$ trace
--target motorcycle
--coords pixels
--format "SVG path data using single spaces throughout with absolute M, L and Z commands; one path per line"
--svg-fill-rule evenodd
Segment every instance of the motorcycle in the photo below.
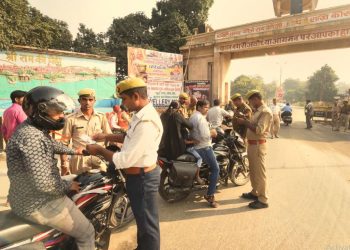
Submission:
M 81 174 L 77 176 L 67 176 L 80 183 L 81 189 L 80 193 L 72 193 L 69 196 L 93 225 L 95 229 L 95 236 L 96 248 L 101 250 L 108 249 L 111 230 L 118 229 L 134 219 L 129 200 L 126 194 L 125 179 L 121 170 L 116 170 L 113 164 L 109 164 L 106 172 L 93 170 Z M 56 250 L 77 249 L 73 238 L 66 235 L 54 229 L 27 221 L 17 216 L 9 210 L 0 212 L 0 249 L 15 249 L 18 247 L 23 247 L 20 249 L 52 249 Z M 113 151 L 119 150 L 117 148 L 107 148 Z M 42 248 L 34 248 L 36 247 L 44 247 Z
M 224 130 L 220 128 L 217 128 L 217 136 L 214 140 L 213 146 L 214 150 L 223 148 L 228 149 L 229 160 L 228 177 L 232 183 L 238 186 L 245 185 L 249 180 L 249 176 L 250 174 L 248 156 L 247 157 L 246 147 L 245 143 L 242 137 L 236 131 L 232 129 L 228 129 Z M 227 177 L 226 179 L 226 185 L 227 183 Z
M 281 115 L 283 123 L 287 126 L 292 123 L 292 113 L 288 111 L 284 111 Z
M 210 170 L 208 165 L 204 163 L 200 169 L 199 176 L 207 183 L 204 185 L 200 185 L 195 182 L 195 175 L 197 170 L 196 159 L 192 154 L 183 154 L 174 161 L 169 161 L 164 158 L 158 158 L 158 164 L 162 169 L 159 190 L 160 195 L 166 202 L 176 202 L 184 199 L 193 191 L 207 188 L 209 181 Z M 249 180 L 249 168 L 248 159 L 245 150 L 244 140 L 235 132 L 227 132 L 230 134 L 225 134 L 221 128 L 217 128 L 218 134 L 213 143 L 213 148 L 220 170 L 217 187 L 222 184 L 227 185 L 229 179 L 237 185 L 245 185 Z

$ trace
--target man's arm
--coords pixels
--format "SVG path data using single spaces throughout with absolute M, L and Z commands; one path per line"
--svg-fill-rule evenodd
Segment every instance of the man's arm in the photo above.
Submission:
M 64 145 L 68 146 L 70 143 L 71 138 L 72 134 L 72 120 L 68 118 L 62 131 L 62 136 L 61 140 Z M 66 154 L 60 154 L 61 168 L 62 174 L 64 174 L 68 172 L 68 167 L 67 165 L 68 159 Z

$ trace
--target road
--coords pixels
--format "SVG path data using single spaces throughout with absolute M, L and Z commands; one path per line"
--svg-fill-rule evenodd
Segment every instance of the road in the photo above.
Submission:
M 248 202 L 239 198 L 240 194 L 250 190 L 249 184 L 242 187 L 235 187 L 231 184 L 218 190 L 217 199 L 220 205 L 217 209 L 208 208 L 207 204 L 202 197 L 205 192 L 194 193 L 184 201 L 173 204 L 168 204 L 159 198 L 161 237 L 161 250 L 190 249 L 284 249 L 350 249 L 350 133 L 338 132 L 332 132 L 329 126 L 316 123 L 313 130 L 306 130 L 302 110 L 296 110 L 294 116 L 295 122 L 289 127 L 281 126 L 280 138 L 268 141 L 268 152 L 267 159 L 269 184 L 270 208 L 262 210 L 252 210 L 247 207 Z M 131 249 L 136 248 L 136 227 L 133 222 L 121 231 L 112 233 L 110 250 Z M 1 175 L 1 198 L 6 188 L 6 175 Z M 0 168 L 2 172 L 4 167 Z

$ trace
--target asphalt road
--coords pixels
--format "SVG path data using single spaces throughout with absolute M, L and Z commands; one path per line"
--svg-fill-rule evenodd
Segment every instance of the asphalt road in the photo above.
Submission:
M 168 204 L 159 198 L 161 237 L 161 249 L 171 250 L 176 249 L 268 249 L 325 249 L 329 250 L 350 249 L 350 133 L 338 132 L 332 132 L 330 127 L 320 124 L 315 124 L 312 130 L 306 130 L 302 110 L 296 110 L 294 116 L 295 121 L 290 128 L 282 125 L 279 139 L 268 140 L 268 152 L 267 159 L 269 186 L 270 208 L 262 210 L 252 210 L 247 207 L 248 202 L 239 198 L 240 193 L 250 191 L 250 183 L 242 187 L 236 187 L 231 184 L 218 190 L 217 199 L 220 205 L 217 209 L 208 208 L 207 204 L 203 198 L 203 192 L 194 193 L 185 200 L 174 204 Z M 113 233 L 111 240 L 110 249 L 114 250 L 125 249 L 134 249 L 136 245 L 136 225 L 132 223 L 121 231 Z M 8 186 L 4 162 L 0 166 L 0 203 L 4 202 Z

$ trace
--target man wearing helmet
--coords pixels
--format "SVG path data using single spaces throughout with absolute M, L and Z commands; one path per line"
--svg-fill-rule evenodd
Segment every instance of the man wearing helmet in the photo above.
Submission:
M 54 154 L 82 154 L 82 149 L 73 150 L 58 142 L 51 138 L 49 134 L 50 130 L 58 130 L 62 129 L 65 123 L 64 112 L 70 102 L 74 102 L 60 90 L 50 87 L 37 87 L 28 92 L 24 99 L 23 108 L 29 118 L 21 124 L 9 140 L 7 147 L 7 158 L 8 176 L 10 181 L 9 200 L 12 211 L 19 216 L 36 223 L 49 226 L 75 238 L 79 249 L 90 250 L 95 249 L 94 239 L 95 235 L 94 229 L 92 225 L 89 221 L 66 195 L 70 191 L 79 191 L 79 183 L 75 182 L 62 181 Z
M 86 135 L 91 137 L 96 134 L 101 133 L 111 133 L 111 130 L 105 115 L 94 110 L 95 98 L 95 91 L 92 89 L 83 89 L 78 92 L 79 97 L 80 109 L 67 117 L 67 121 L 62 132 L 63 144 L 69 145 L 71 141 L 73 148 L 85 147 L 87 142 L 83 139 Z M 97 156 L 87 156 L 75 155 L 70 158 L 69 164 L 70 172 L 73 174 L 78 174 L 94 168 L 99 168 L 106 171 L 106 166 Z M 68 162 L 66 155 L 61 155 L 61 174 L 63 175 L 69 172 L 67 164 Z M 99 144 L 103 145 L 103 141 Z
M 257 209 L 266 208 L 268 207 L 266 167 L 265 166 L 265 157 L 267 149 L 266 146 L 266 139 L 272 120 L 272 112 L 263 102 L 261 93 L 257 90 L 248 91 L 247 98 L 249 101 L 250 105 L 253 109 L 253 113 L 250 120 L 239 118 L 237 120 L 238 124 L 244 125 L 248 128 L 247 132 L 248 150 L 247 148 L 250 170 L 250 179 L 252 187 L 251 192 L 245 193 L 242 194 L 242 198 L 252 200 L 254 201 L 249 204 L 249 208 Z

